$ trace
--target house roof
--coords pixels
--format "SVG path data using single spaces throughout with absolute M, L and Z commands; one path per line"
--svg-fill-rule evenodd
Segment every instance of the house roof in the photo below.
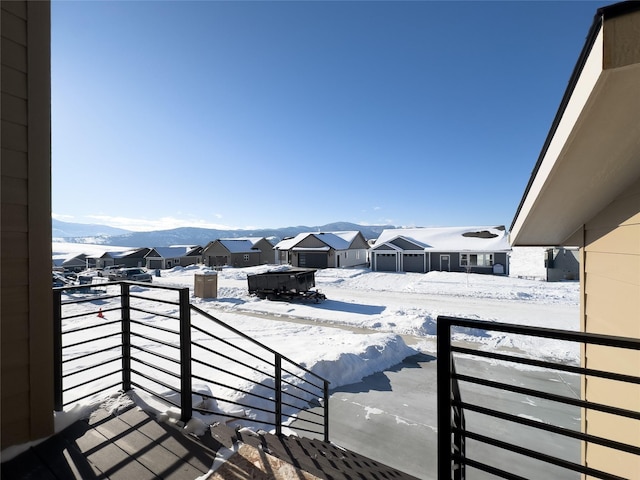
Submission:
M 478 252 L 486 252 L 509 251 L 510 249 L 505 228 L 501 226 L 469 226 L 467 227 L 436 227 L 401 229 L 387 229 L 382 232 L 374 244 L 374 248 L 385 243 L 389 243 L 398 238 L 403 238 L 411 242 L 424 246 L 425 250 L 430 251 L 457 252 L 461 251 Z
M 331 248 L 335 250 L 347 250 L 360 233 L 359 231 L 340 231 L 336 232 L 304 232 L 299 234 L 292 238 L 280 241 L 274 248 L 281 250 L 288 250 L 292 249 L 309 236 L 314 236 Z M 305 248 L 302 250 L 310 250 L 309 248 Z
M 187 256 L 192 253 L 200 247 L 197 246 L 173 246 L 169 247 L 153 247 L 147 256 L 150 257 L 156 257 L 151 253 L 155 251 L 160 257 L 165 258 L 175 258 Z
M 260 250 L 254 248 L 255 243 L 247 239 L 220 239 L 219 242 L 231 253 L 255 253 Z
M 640 96 L 637 89 L 640 84 L 640 51 L 637 33 L 640 29 L 640 2 L 624 2 L 598 9 L 587 38 L 511 226 L 511 243 L 516 246 L 561 245 L 571 243 L 571 236 L 640 177 Z

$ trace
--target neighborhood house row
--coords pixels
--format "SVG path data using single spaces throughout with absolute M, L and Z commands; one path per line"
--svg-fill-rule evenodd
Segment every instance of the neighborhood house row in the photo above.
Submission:
M 77 271 L 90 267 L 101 269 L 108 266 L 143 267 L 154 270 L 201 264 L 214 268 L 229 267 L 246 267 L 267 264 L 290 265 L 303 268 L 334 268 L 368 266 L 374 271 L 426 273 L 432 271 L 444 271 L 508 275 L 510 247 L 506 230 L 503 226 L 493 227 L 482 226 L 478 227 L 454 227 L 387 229 L 374 241 L 367 241 L 360 231 L 318 232 L 305 232 L 274 244 L 264 237 L 252 237 L 217 239 L 204 246 L 185 246 L 140 248 L 124 251 L 109 251 L 96 258 L 82 254 L 67 258 L 54 258 L 54 266 Z M 576 257 L 563 250 L 549 248 L 546 260 L 548 271 L 553 273 L 548 280 L 574 279 L 573 263 L 577 264 Z

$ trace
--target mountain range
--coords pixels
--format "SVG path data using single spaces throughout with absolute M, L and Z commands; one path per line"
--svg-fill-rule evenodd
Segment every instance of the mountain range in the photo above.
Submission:
M 318 226 L 296 226 L 267 229 L 243 230 L 224 230 L 189 227 L 145 232 L 135 232 L 103 225 L 70 223 L 52 219 L 52 235 L 55 240 L 76 243 L 85 243 L 129 247 L 155 247 L 177 245 L 196 245 L 205 246 L 211 241 L 221 238 L 260 237 L 268 238 L 272 243 L 276 243 L 285 238 L 292 237 L 303 232 L 308 232 L 360 231 L 367 240 L 377 238 L 383 230 L 397 228 L 390 225 L 365 226 L 348 222 L 336 222 Z

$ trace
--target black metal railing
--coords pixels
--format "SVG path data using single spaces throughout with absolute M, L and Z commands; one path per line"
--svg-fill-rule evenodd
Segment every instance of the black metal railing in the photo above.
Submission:
M 592 411 L 611 415 L 612 421 L 640 422 L 640 412 L 614 405 L 583 399 L 581 382 L 591 379 L 625 384 L 637 398 L 640 386 L 640 376 L 585 367 L 564 362 L 542 360 L 525 355 L 512 345 L 501 352 L 470 347 L 464 340 L 453 342 L 453 335 L 461 332 L 510 334 L 525 339 L 544 338 L 573 344 L 575 349 L 602 346 L 611 349 L 611 356 L 620 351 L 640 351 L 640 339 L 626 338 L 441 316 L 437 318 L 438 380 L 438 479 L 465 479 L 469 470 L 488 473 L 494 477 L 513 479 L 531 478 L 522 472 L 533 472 L 534 478 L 576 478 L 581 475 L 591 478 L 621 479 L 619 472 L 604 471 L 602 465 L 592 469 L 584 460 L 584 452 L 592 445 L 614 451 L 634 465 L 640 464 L 640 447 L 637 442 L 625 443 L 615 435 L 611 439 L 585 432 L 583 426 Z M 531 406 L 536 415 L 522 411 L 522 405 Z M 521 369 L 519 374 L 514 374 L 514 367 Z M 630 371 L 638 372 L 637 366 Z
M 329 441 L 328 381 L 240 331 L 190 303 L 189 289 L 160 286 L 134 282 L 107 282 L 100 284 L 54 288 L 54 323 L 55 327 L 54 364 L 54 392 L 55 410 L 60 411 L 72 404 L 100 399 L 115 391 L 134 392 L 141 401 L 159 401 L 173 407 L 181 421 L 188 422 L 197 411 L 201 419 L 248 424 L 282 433 L 284 425 L 297 418 L 298 411 L 309 409 L 305 419 L 297 419 L 295 430 L 321 435 Z M 310 409 L 319 404 L 324 406 L 320 413 Z

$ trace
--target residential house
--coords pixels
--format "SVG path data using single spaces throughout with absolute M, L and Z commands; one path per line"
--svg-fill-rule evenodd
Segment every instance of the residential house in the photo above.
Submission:
M 124 267 L 143 267 L 146 263 L 146 255 L 150 252 L 151 248 L 139 248 L 135 249 L 122 251 L 109 251 L 104 253 L 100 256 L 95 258 L 95 267 L 99 269 L 109 266 L 118 265 Z
M 79 272 L 85 270 L 88 266 L 89 262 L 86 254 L 80 253 L 81 254 L 70 255 L 53 255 L 52 259 L 54 267 L 63 269 L 64 271 L 71 272 Z
M 626 2 L 599 9 L 512 224 L 511 243 L 515 246 L 578 246 L 580 262 L 580 328 L 585 332 L 640 339 L 640 2 Z M 638 412 L 640 408 L 640 386 L 588 376 L 583 379 L 581 396 L 590 401 Z M 640 422 L 589 409 L 583 413 L 582 426 L 583 432 L 640 447 Z M 621 477 L 640 479 L 640 462 L 638 456 L 589 442 L 582 448 L 583 464 Z M 640 353 L 588 344 L 582 351 L 582 363 L 585 367 L 638 376 L 640 372 Z
M 410 272 L 425 273 L 431 271 L 467 272 L 480 273 L 508 274 L 510 245 L 504 226 L 492 227 L 481 226 L 477 227 L 453 227 L 390 229 L 384 230 L 371 249 L 371 269 L 375 271 Z
M 295 267 L 312 268 L 336 268 L 366 265 L 368 260 L 367 256 L 369 245 L 360 231 L 343 231 L 341 232 L 313 232 L 301 233 L 292 238 L 282 240 L 274 247 L 276 251 L 276 263 L 283 264 L 290 264 Z
M 254 266 L 264 264 L 274 263 L 274 246 L 270 241 L 263 237 L 247 237 L 243 238 L 218 239 L 205 246 L 202 253 L 203 260 L 205 264 L 211 267 L 219 267 L 224 266 L 241 267 Z
M 178 266 L 187 266 L 202 263 L 202 247 L 198 246 L 173 246 L 169 247 L 152 247 L 145 257 L 146 267 L 149 269 L 169 269 Z
M 579 250 L 574 247 L 555 247 L 545 249 L 545 258 L 546 280 L 550 282 L 569 280 L 579 280 Z

